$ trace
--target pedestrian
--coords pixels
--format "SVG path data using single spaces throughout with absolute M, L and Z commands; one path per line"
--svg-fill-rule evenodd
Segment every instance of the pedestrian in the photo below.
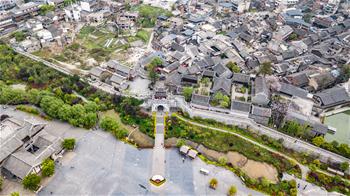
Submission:
M 298 188 L 300 188 L 300 184 L 298 182 Z
M 184 164 L 185 161 L 185 158 L 183 156 L 182 160 Z

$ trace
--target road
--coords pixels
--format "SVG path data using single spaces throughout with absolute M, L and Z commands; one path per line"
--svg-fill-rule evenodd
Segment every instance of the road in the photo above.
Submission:
M 155 140 L 153 150 L 153 151 L 152 172 L 151 170 L 152 176 L 151 175 L 150 178 L 155 175 L 160 175 L 164 177 L 165 177 L 165 167 L 166 161 L 165 156 L 164 137 L 164 133 L 165 127 L 164 120 L 165 116 L 162 112 L 158 112 L 156 113 L 155 126 Z M 163 186 L 165 185 L 159 186 L 161 187 L 153 186 L 151 187 L 151 191 L 159 193 L 163 191 Z
M 180 116 L 176 114 L 175 113 L 176 117 L 185 122 L 196 126 L 217 131 L 234 135 L 242 139 L 255 145 L 265 149 L 269 151 L 270 152 L 277 154 L 291 161 L 299 166 L 302 172 L 302 179 L 305 180 L 306 178 L 307 172 L 308 174 L 309 169 L 307 166 L 302 164 L 295 159 L 285 154 L 271 148 L 267 146 L 257 142 L 251 139 L 237 133 L 214 127 L 213 127 L 206 125 L 201 124 L 196 122 L 191 121 Z M 334 176 L 334 175 L 329 173 L 322 170 L 317 170 L 317 172 L 320 172 L 330 176 Z M 350 182 L 349 180 L 343 178 L 343 180 Z
M 337 162 L 349 162 L 350 164 L 350 159 L 318 147 L 299 139 L 290 136 L 265 126 L 258 124 L 251 119 L 244 115 L 236 113 L 227 114 L 210 111 L 206 110 L 196 109 L 188 105 L 182 98 L 178 97 L 173 97 L 176 101 L 178 107 L 187 112 L 192 116 L 197 116 L 202 118 L 211 119 L 228 124 L 232 124 L 237 125 L 241 127 L 248 128 L 256 132 L 260 135 L 266 135 L 277 140 L 281 138 L 284 140 L 283 145 L 288 148 L 295 150 L 299 152 L 306 152 L 314 154 L 319 156 L 322 161 L 326 162 L 330 159 Z
M 48 66 L 54 69 L 67 75 L 73 75 L 72 71 L 63 67 L 56 65 L 43 59 L 39 57 L 23 51 L 14 47 L 13 46 L 14 51 L 20 54 L 32 59 L 33 60 L 40 62 L 41 62 L 47 66 Z

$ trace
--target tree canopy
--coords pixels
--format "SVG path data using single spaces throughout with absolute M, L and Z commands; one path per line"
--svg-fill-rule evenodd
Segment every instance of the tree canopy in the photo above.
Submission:
M 51 159 L 45 159 L 42 164 L 41 167 L 42 165 L 42 176 L 47 177 L 52 176 L 54 174 L 55 170 L 55 164 L 53 160 Z
M 69 150 L 73 150 L 75 146 L 75 139 L 73 138 L 66 138 L 62 143 L 62 147 L 65 149 Z
M 237 188 L 233 185 L 231 186 L 230 187 L 228 191 L 228 195 L 230 196 L 234 196 L 237 192 Z
M 24 188 L 34 191 L 38 189 L 39 187 L 39 185 L 41 181 L 41 177 L 35 174 L 28 174 L 22 181 L 22 183 L 24 187 Z
M 272 69 L 271 62 L 265 62 L 261 64 L 260 68 L 259 73 L 264 75 L 268 75 L 272 74 Z
M 241 70 L 239 66 L 236 64 L 238 63 L 232 62 L 231 61 L 226 64 L 226 65 L 231 71 L 235 73 L 239 73 Z
M 193 87 L 184 87 L 183 90 L 183 95 L 185 98 L 185 100 L 189 102 L 191 99 L 191 98 L 193 91 Z

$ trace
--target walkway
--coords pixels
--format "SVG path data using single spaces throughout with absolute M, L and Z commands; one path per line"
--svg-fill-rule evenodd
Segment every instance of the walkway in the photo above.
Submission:
M 156 114 L 155 127 L 155 141 L 153 150 L 153 154 L 152 173 L 151 171 L 152 176 L 155 175 L 160 175 L 164 177 L 165 175 L 165 157 L 164 138 L 164 127 L 165 129 L 164 120 L 165 115 L 161 112 L 160 112 Z
M 322 116 L 326 117 L 329 116 L 344 112 L 350 110 L 350 107 L 346 107 L 337 109 L 327 112 L 323 113 Z
M 265 145 L 259 143 L 251 139 L 234 132 L 229 131 L 222 129 L 209 126 L 205 125 L 195 122 L 188 120 L 176 114 L 175 113 L 176 117 L 185 122 L 196 126 L 221 132 L 226 133 L 228 133 L 236 136 L 257 146 L 258 146 L 267 150 L 270 152 L 277 154 L 291 161 L 299 166 L 302 172 L 302 179 L 305 180 L 309 169 L 308 167 L 300 163 L 295 159 L 285 154 L 271 148 Z M 325 174 L 330 176 L 334 176 L 334 175 L 322 170 L 317 170 L 317 171 Z M 343 178 L 343 180 L 350 182 L 350 181 Z

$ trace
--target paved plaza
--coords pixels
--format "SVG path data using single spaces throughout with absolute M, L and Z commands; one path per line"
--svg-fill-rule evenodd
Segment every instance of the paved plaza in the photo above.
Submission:
M 238 195 L 263 195 L 260 193 L 246 188 L 239 178 L 231 172 L 222 168 L 206 164 L 199 159 L 192 160 L 187 157 L 183 163 L 183 157 L 178 151 L 178 149 L 166 149 L 164 152 L 164 176 L 167 180 L 165 184 L 160 187 L 155 187 L 149 183 L 149 179 L 152 175 L 153 159 L 153 149 L 146 149 L 140 150 L 132 146 L 116 140 L 111 134 L 100 130 L 94 131 L 73 127 L 68 124 L 57 121 L 49 121 L 47 127 L 47 131 L 62 138 L 73 137 L 77 139 L 77 144 L 76 149 L 72 152 L 66 153 L 61 161 L 56 164 L 56 171 L 50 182 L 39 193 L 39 195 L 127 195 L 135 194 L 140 195 L 150 194 L 153 195 L 167 195 L 171 194 L 176 195 L 225 195 L 230 185 L 235 185 L 238 190 Z M 27 118 L 25 119 L 35 118 L 41 121 L 43 120 L 20 111 L 15 111 L 10 107 L 5 110 L 1 108 L 0 113 L 5 113 L 20 119 Z M 217 190 L 209 189 L 208 184 L 209 180 L 214 177 L 217 178 L 219 183 Z M 210 171 L 208 176 L 199 173 L 200 168 L 204 168 Z

